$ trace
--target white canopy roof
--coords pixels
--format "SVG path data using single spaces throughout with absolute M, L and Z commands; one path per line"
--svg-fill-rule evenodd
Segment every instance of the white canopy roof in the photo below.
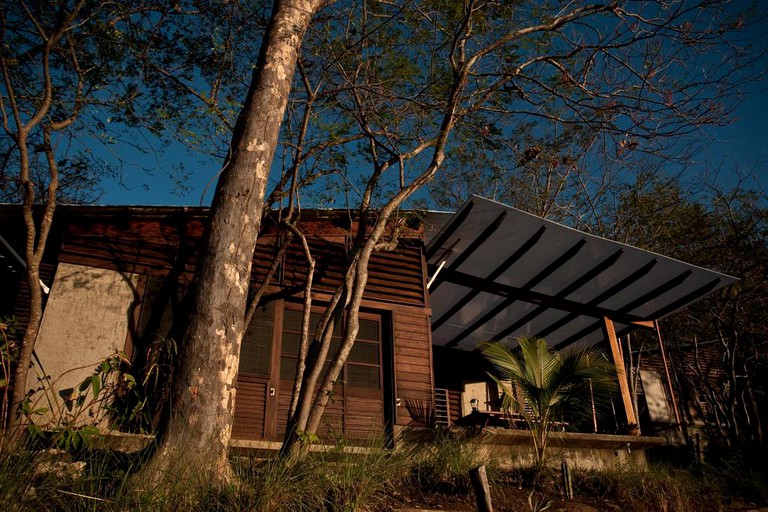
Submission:
M 428 273 L 433 279 L 430 288 L 434 344 L 472 350 L 479 341 L 516 339 L 522 336 L 543 337 L 554 347 L 562 348 L 574 343 L 590 345 L 603 340 L 602 319 L 607 317 L 614 321 L 619 337 L 642 323 L 660 319 L 716 290 L 734 283 L 737 279 L 647 251 L 585 233 L 535 216 L 497 202 L 473 196 L 453 215 L 427 246 Z

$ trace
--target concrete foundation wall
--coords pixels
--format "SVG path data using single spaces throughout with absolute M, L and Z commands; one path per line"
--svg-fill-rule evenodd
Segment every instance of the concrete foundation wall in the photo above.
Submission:
M 628 464 L 644 468 L 647 464 L 644 450 L 667 443 L 664 438 L 654 437 L 596 434 L 588 434 L 564 432 L 552 432 L 549 437 L 546 456 L 550 464 L 559 465 L 565 459 L 572 468 L 587 469 L 605 469 Z M 497 428 L 487 428 L 474 439 L 479 451 L 485 456 L 492 459 L 502 467 L 517 467 L 531 464 L 533 460 L 533 445 L 529 431 Z
M 30 389 L 40 388 L 41 383 L 38 379 L 45 374 L 51 377 L 46 391 L 37 391 L 33 397 L 33 408 L 45 407 L 49 409 L 52 399 L 61 407 L 62 401 L 59 392 L 68 388 L 76 387 L 91 374 L 100 362 L 124 348 L 134 307 L 137 281 L 137 275 L 76 265 L 61 263 L 58 267 L 44 315 L 35 350 L 42 366 L 36 364 L 26 383 Z M 91 410 L 83 420 L 93 421 L 93 415 L 98 415 L 98 411 Z M 54 418 L 48 413 L 49 420 Z
M 546 457 L 550 465 L 558 467 L 565 458 L 572 468 L 601 470 L 628 464 L 643 468 L 647 466 L 645 454 L 646 449 L 666 444 L 666 439 L 659 437 L 575 433 L 568 432 L 552 432 L 549 438 Z M 474 430 L 463 430 L 462 436 L 476 455 L 477 461 L 492 461 L 501 468 L 512 468 L 530 466 L 533 462 L 533 444 L 530 431 L 522 429 L 485 428 Z

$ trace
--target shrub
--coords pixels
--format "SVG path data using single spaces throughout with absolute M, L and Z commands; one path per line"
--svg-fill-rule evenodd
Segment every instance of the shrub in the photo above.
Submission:
M 721 490 L 713 479 L 695 475 L 689 471 L 681 469 L 673 469 L 663 466 L 652 466 L 646 469 L 628 465 L 609 470 L 595 471 L 574 471 L 574 488 L 578 494 L 585 494 L 622 504 L 623 509 L 629 512 L 661 511 L 676 512 L 720 510 L 722 499 Z
M 740 499 L 750 503 L 762 505 L 768 504 L 768 469 L 764 461 L 765 454 L 761 453 L 762 457 L 757 460 L 752 459 L 761 450 L 752 450 L 756 453 L 746 454 L 740 450 L 731 450 L 720 454 L 717 458 L 709 458 L 708 462 L 700 467 L 700 472 L 709 478 L 718 482 L 724 495 L 729 499 Z
M 471 490 L 471 484 L 468 474 L 470 469 L 485 464 L 489 471 L 489 478 L 492 478 L 495 467 L 490 459 L 481 455 L 475 443 L 469 442 L 477 433 L 470 430 L 461 430 L 439 427 L 428 429 L 409 429 L 403 434 L 402 448 L 409 456 L 411 468 L 411 479 L 421 490 L 451 493 L 462 493 Z

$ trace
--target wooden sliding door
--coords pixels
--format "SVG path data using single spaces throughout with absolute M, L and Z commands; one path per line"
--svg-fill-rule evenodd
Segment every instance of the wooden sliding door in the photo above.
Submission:
M 298 356 L 302 312 L 301 305 L 277 301 L 260 308 L 244 336 L 237 385 L 237 396 L 233 437 L 241 439 L 257 439 L 280 440 L 284 434 Z M 385 423 L 383 394 L 382 321 L 381 315 L 361 311 L 358 338 L 338 379 L 323 418 L 318 434 L 323 441 L 332 441 L 340 437 L 351 439 L 371 439 L 383 436 Z M 329 358 L 337 351 L 341 340 L 341 328 L 337 326 L 329 353 Z M 321 309 L 312 312 L 310 332 L 314 332 L 321 315 Z
M 280 314 L 281 310 L 275 302 L 270 302 L 258 308 L 243 338 L 239 370 L 237 381 L 237 393 L 233 431 L 233 437 L 241 439 L 274 439 L 276 423 L 277 384 L 276 371 L 279 355 L 278 347 L 279 331 L 275 329 L 275 325 L 280 325 Z
M 370 439 L 382 436 L 384 429 L 384 415 L 382 361 L 382 330 L 381 315 L 361 312 L 359 333 L 351 353 L 339 376 L 318 433 L 321 439 L 329 441 L 342 436 L 348 439 Z M 277 434 L 282 435 L 285 431 L 288 407 L 296 370 L 302 313 L 299 305 L 286 304 L 284 313 L 280 365 L 279 407 L 277 421 Z M 329 359 L 338 349 L 341 339 L 341 330 L 337 326 L 329 353 Z M 313 333 L 322 313 L 319 309 L 311 314 L 311 331 Z

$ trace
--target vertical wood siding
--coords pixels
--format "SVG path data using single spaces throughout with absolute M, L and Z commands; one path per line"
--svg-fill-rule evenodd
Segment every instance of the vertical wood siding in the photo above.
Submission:
M 193 270 L 198 241 L 202 235 L 205 209 L 146 209 L 139 211 L 121 208 L 111 215 L 109 209 L 62 208 L 62 240 L 58 261 L 145 275 L 165 276 L 173 269 L 189 276 Z M 364 297 L 368 309 L 392 316 L 393 339 L 384 336 L 383 343 L 393 342 L 394 376 L 384 376 L 384 383 L 394 382 L 394 398 L 431 401 L 433 385 L 431 335 L 426 296 L 422 242 L 418 233 L 414 232 L 403 238 L 395 251 L 374 254 L 370 262 L 368 283 Z M 265 428 L 265 417 L 272 413 L 273 431 L 279 439 L 285 427 L 290 389 L 284 381 L 277 386 L 278 396 L 273 400 L 268 398 L 269 384 L 267 380 L 241 374 L 239 380 L 233 435 L 238 438 L 254 439 L 265 438 L 270 430 Z M 330 293 L 342 282 L 350 227 L 346 215 L 322 214 L 301 224 L 317 262 L 314 290 L 320 293 Z M 351 438 L 370 438 L 382 435 L 385 423 L 383 397 L 338 396 L 332 401 L 324 418 L 321 433 L 326 440 L 342 433 Z M 293 243 L 272 285 L 291 295 L 300 293 L 305 274 L 305 262 L 300 246 Z M 277 247 L 278 236 L 268 230 L 259 238 L 254 257 L 253 280 L 260 283 L 271 264 Z M 399 424 L 407 424 L 411 421 L 405 407 L 397 407 L 394 420 Z M 23 321 L 25 292 L 22 288 L 17 301 L 17 314 Z M 51 282 L 54 266 L 48 266 L 43 272 L 47 283 Z M 277 384 L 279 376 L 273 375 L 272 382 Z
M 407 425 L 412 420 L 404 405 L 406 400 L 414 399 L 432 403 L 433 395 L 433 381 L 431 349 L 431 328 L 429 319 L 424 310 L 416 308 L 399 308 L 394 311 L 393 325 L 394 329 L 395 395 L 400 401 L 401 406 L 396 408 L 396 423 L 400 425 Z
M 263 439 L 265 435 L 266 401 L 268 386 L 264 379 L 253 378 L 246 375 L 239 375 L 237 382 L 237 389 L 235 415 L 232 434 L 234 438 L 243 439 Z

